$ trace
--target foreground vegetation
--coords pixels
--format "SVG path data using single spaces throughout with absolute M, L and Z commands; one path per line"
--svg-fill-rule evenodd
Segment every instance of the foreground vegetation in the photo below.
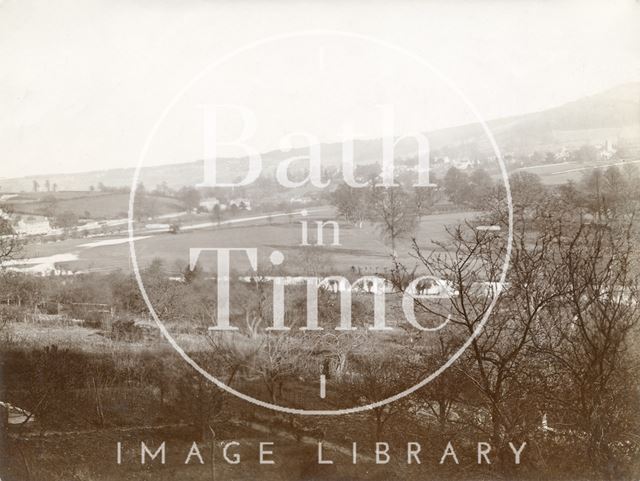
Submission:
M 389 269 L 378 273 L 394 285 L 384 311 L 393 330 L 382 334 L 368 330 L 374 316 L 372 294 L 354 293 L 351 308 L 354 331 L 334 332 L 340 320 L 340 293 L 320 292 L 318 320 L 325 331 L 299 331 L 307 316 L 306 291 L 302 286 L 287 288 L 285 324 L 295 329 L 284 333 L 265 329 L 273 323 L 271 283 L 232 281 L 231 322 L 240 329 L 232 333 L 209 332 L 216 313 L 215 272 L 183 269 L 182 280 L 170 280 L 162 261 L 153 262 L 143 271 L 144 284 L 158 313 L 173 336 L 198 364 L 232 387 L 267 402 L 296 408 L 329 409 L 366 404 L 386 399 L 430 375 L 474 335 L 461 357 L 434 381 L 401 400 L 356 415 L 322 418 L 275 414 L 234 398 L 206 381 L 169 349 L 152 325 L 134 280 L 127 273 L 39 279 L 8 272 L 0 278 L 3 299 L 2 318 L 4 385 L 3 398 L 33 414 L 35 421 L 12 427 L 8 444 L 15 456 L 11 457 L 13 473 L 53 468 L 55 460 L 39 460 L 31 434 L 50 431 L 90 430 L 96 438 L 113 429 L 164 426 L 164 438 L 188 446 L 188 439 L 210 440 L 211 427 L 222 439 L 234 437 L 236 423 L 255 423 L 277 436 L 288 433 L 293 440 L 308 437 L 348 447 L 353 440 L 368 446 L 386 440 L 399 457 L 408 438 L 419 438 L 434 458 L 451 439 L 467 454 L 479 440 L 492 443 L 492 464 L 478 465 L 469 455 L 459 466 L 427 470 L 401 463 L 354 470 L 348 479 L 443 478 L 564 479 L 634 479 L 639 471 L 638 411 L 640 407 L 638 333 L 637 176 L 611 171 L 554 189 L 542 186 L 534 176 L 519 175 L 511 179 L 514 211 L 512 244 L 508 246 L 505 192 L 500 187 L 486 186 L 484 214 L 475 221 L 452 226 L 432 250 L 414 240 L 412 265 L 392 253 L 397 246 L 388 235 Z M 426 274 L 449 281 L 455 290 L 445 299 L 415 298 L 416 323 L 432 328 L 449 319 L 445 329 L 425 332 L 405 322 L 401 299 L 415 277 Z M 76 472 L 49 471 L 50 479 L 109 479 L 109 471 L 92 470 L 91 455 L 85 452 L 74 461 Z M 261 274 L 333 274 L 322 251 L 310 250 L 299 272 L 272 269 Z M 66 323 L 70 332 L 80 331 L 88 343 L 61 344 L 60 339 L 46 337 L 53 327 Z M 521 465 L 512 464 L 508 442 L 528 443 Z M 273 479 L 301 479 L 305 466 L 290 464 L 287 473 L 273 472 Z M 384 191 L 381 202 L 387 206 L 411 196 Z M 497 284 L 508 247 L 512 254 L 505 284 Z M 328 378 L 326 398 L 318 396 L 318 376 Z M 208 479 L 209 471 L 184 468 L 195 479 Z M 22 334 L 41 325 L 43 335 L 32 339 Z M 131 479 L 145 479 L 146 472 L 130 466 Z M 243 476 L 257 474 L 256 467 L 244 467 Z M 342 272 L 352 282 L 358 275 L 353 272 Z M 324 479 L 338 479 L 337 473 L 324 474 Z M 501 229 L 477 229 L 488 224 Z

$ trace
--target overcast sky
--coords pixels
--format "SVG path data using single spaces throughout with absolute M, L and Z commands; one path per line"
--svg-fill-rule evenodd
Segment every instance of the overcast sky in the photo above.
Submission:
M 69 172 L 135 166 L 148 133 L 172 98 L 200 73 L 201 77 L 168 114 L 153 143 L 148 163 L 183 162 L 198 159 L 197 105 L 204 102 L 244 104 L 256 112 L 259 128 L 252 142 L 260 151 L 275 148 L 285 133 L 298 130 L 313 131 L 320 141 L 337 140 L 341 134 L 340 118 L 350 117 L 359 136 L 375 136 L 379 133 L 371 115 L 376 103 L 391 103 L 397 108 L 398 132 L 444 127 L 471 120 L 462 103 L 444 94 L 442 82 L 415 60 L 383 45 L 348 37 L 315 36 L 272 40 L 233 56 L 221 66 L 211 67 L 211 63 L 248 44 L 283 33 L 325 29 L 361 34 L 417 54 L 444 73 L 487 119 L 543 109 L 640 78 L 640 3 L 635 0 L 607 1 L 444 1 L 440 2 L 302 1 L 88 0 L 0 0 L 0 177 Z M 225 134 L 233 136 L 239 125 L 230 118 Z

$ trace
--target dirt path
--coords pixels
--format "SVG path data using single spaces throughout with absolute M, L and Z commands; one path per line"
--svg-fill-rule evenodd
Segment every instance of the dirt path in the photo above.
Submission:
M 308 445 L 317 446 L 321 441 L 323 448 L 343 454 L 351 458 L 352 454 L 351 449 L 326 440 L 307 435 L 296 434 L 281 428 L 274 428 L 258 422 L 238 419 L 229 419 L 228 422 L 233 425 L 249 428 L 257 432 L 275 435 L 285 439 Z M 109 432 L 121 433 L 141 431 L 151 431 L 167 429 L 186 428 L 191 425 L 183 423 L 169 424 L 148 426 L 138 426 L 118 427 L 98 429 L 34 432 L 21 434 L 17 433 L 10 433 L 9 437 L 20 440 L 24 440 L 62 436 L 75 436 Z M 374 462 L 374 458 L 358 453 L 358 460 L 366 462 Z

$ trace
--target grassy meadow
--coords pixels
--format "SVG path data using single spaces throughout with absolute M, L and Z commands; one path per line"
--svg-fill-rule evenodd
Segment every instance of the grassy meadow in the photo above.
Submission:
M 145 238 L 136 242 L 136 251 L 139 264 L 144 267 L 156 258 L 162 259 L 167 267 L 172 268 L 177 264 L 187 265 L 190 248 L 203 247 L 258 247 L 259 262 L 266 261 L 268 255 L 274 250 L 281 250 L 285 257 L 285 268 L 289 262 L 293 268 L 305 254 L 305 248 L 300 246 L 301 238 L 301 216 L 290 219 L 285 217 L 249 222 L 245 225 L 211 227 L 195 230 L 184 230 L 178 234 L 160 233 L 135 233 Z M 359 228 L 340 222 L 340 246 L 330 246 L 333 236 L 331 227 L 325 228 L 324 238 L 326 259 L 336 266 L 336 272 L 342 272 L 352 266 L 366 266 L 383 267 L 389 264 L 390 249 L 374 225 L 366 224 Z M 128 243 L 91 247 L 83 247 L 92 243 L 92 239 L 67 239 L 69 240 L 28 245 L 23 257 L 45 257 L 67 253 L 75 253 L 78 257 L 77 261 L 61 263 L 62 268 L 75 270 L 103 270 L 120 269 L 127 270 L 131 268 Z M 416 238 L 421 246 L 428 246 L 434 241 L 446 239 L 445 227 L 461 222 L 475 214 L 467 212 L 438 214 L 423 217 L 416 232 Z M 309 226 L 309 240 L 315 239 L 315 220 L 330 220 L 333 216 L 310 215 L 307 219 Z M 410 241 L 404 238 L 398 245 L 398 253 L 404 261 L 409 260 Z M 250 267 L 245 256 L 235 256 L 232 265 L 239 271 L 245 271 Z M 208 222 L 208 218 L 203 215 L 203 222 Z

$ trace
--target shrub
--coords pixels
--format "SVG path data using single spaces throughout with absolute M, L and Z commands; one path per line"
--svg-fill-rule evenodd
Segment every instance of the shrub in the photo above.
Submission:
M 23 321 L 25 314 L 25 310 L 19 306 L 13 305 L 6 305 L 2 304 L 4 305 L 0 305 L 0 325 L 8 321 Z
M 143 337 L 144 332 L 140 327 L 136 325 L 134 320 L 130 319 L 119 319 L 114 321 L 111 327 L 110 337 L 115 340 L 129 341 L 130 342 L 140 341 Z

